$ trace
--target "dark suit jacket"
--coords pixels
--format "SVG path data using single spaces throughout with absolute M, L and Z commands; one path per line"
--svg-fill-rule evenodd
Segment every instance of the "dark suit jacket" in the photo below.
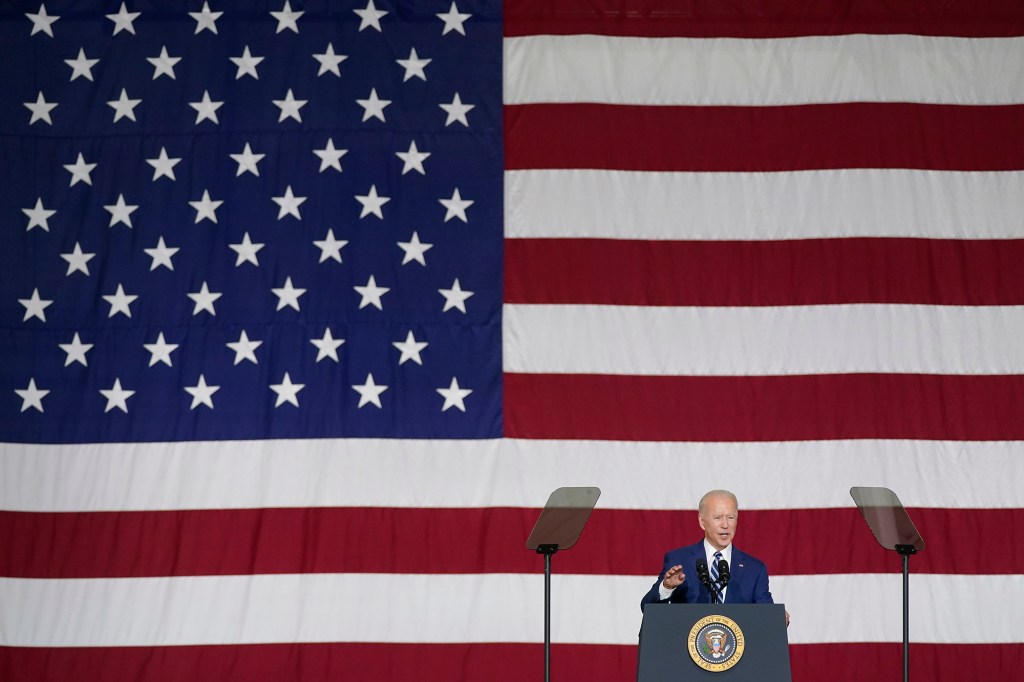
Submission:
M 704 540 L 695 544 L 670 551 L 665 555 L 663 568 L 652 588 L 641 600 L 641 610 L 649 603 L 710 603 L 710 594 L 697 578 L 696 561 L 701 558 L 706 558 Z M 756 558 L 739 550 L 733 545 L 730 567 L 731 578 L 727 589 L 725 603 L 729 604 L 744 603 L 774 603 L 769 588 L 769 581 L 767 569 L 764 563 Z M 674 565 L 681 565 L 686 576 L 684 581 L 672 594 L 668 600 L 660 600 L 659 587 L 666 572 Z

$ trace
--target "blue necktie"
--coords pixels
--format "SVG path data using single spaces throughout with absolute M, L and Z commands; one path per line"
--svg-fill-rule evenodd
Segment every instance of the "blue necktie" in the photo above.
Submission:
M 710 569 L 710 574 L 712 582 L 716 589 L 719 589 L 718 586 L 719 577 L 718 564 L 722 557 L 721 552 L 716 552 L 713 557 Z M 719 597 L 719 601 L 724 602 L 724 598 Z

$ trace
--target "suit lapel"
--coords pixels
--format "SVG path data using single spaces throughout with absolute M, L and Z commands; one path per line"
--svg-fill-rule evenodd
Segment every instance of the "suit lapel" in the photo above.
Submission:
M 694 579 L 696 579 L 696 564 L 698 560 L 705 557 L 703 541 L 690 547 L 690 563 L 694 568 Z M 707 604 L 710 600 L 710 595 L 705 587 L 697 579 L 696 583 L 698 587 L 698 603 Z
M 727 601 L 731 602 L 731 598 L 734 586 L 738 589 L 742 582 L 745 571 L 745 565 L 747 557 L 744 553 L 738 550 L 734 546 L 732 553 L 732 561 L 730 565 L 730 572 L 731 576 L 729 589 L 727 591 Z

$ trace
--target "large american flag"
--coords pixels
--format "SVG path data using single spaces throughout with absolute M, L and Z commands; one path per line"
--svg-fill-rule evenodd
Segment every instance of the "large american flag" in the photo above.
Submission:
M 533 679 L 542 673 L 543 561 L 523 544 L 549 491 L 563 485 L 598 485 L 604 493 L 576 548 L 554 556 L 553 672 L 559 679 L 626 680 L 635 675 L 639 604 L 668 549 L 699 539 L 694 503 L 709 488 L 733 489 L 742 503 L 738 545 L 768 562 L 775 601 L 787 604 L 794 680 L 894 679 L 901 663 L 901 561 L 877 545 L 852 505 L 851 485 L 888 485 L 902 497 L 928 545 L 911 563 L 911 670 L 924 680 L 1017 680 L 1024 663 L 1024 96 L 1024 6 L 1015 0 L 932 2 L 905 0 L 711 2 L 634 0 L 270 0 L 110 0 L 0 2 L 0 680 L 33 680 L 501 680 Z

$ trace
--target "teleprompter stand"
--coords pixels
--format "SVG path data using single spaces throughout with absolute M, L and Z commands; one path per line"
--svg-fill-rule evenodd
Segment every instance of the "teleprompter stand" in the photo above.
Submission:
M 903 587 L 903 681 L 909 682 L 909 557 L 925 548 L 924 541 L 895 493 L 888 488 L 880 487 L 852 487 L 850 492 L 862 515 L 879 544 L 886 549 L 896 551 L 902 557 Z
M 544 610 L 544 681 L 550 682 L 550 653 L 551 563 L 552 557 L 557 551 L 568 549 L 575 545 L 590 514 L 602 492 L 596 487 L 561 487 L 552 492 L 533 529 L 526 543 L 527 549 L 534 550 L 545 557 Z

